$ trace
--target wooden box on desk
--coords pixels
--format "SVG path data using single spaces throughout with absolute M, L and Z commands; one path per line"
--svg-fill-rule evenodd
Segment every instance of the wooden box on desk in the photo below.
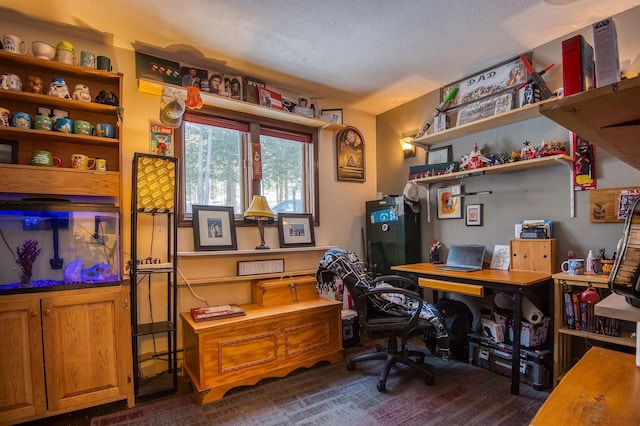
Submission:
M 538 272 L 554 273 L 558 272 L 557 249 L 557 239 L 553 238 L 549 239 L 514 239 L 510 240 L 510 251 L 511 255 L 510 270 L 516 270 Z
M 254 281 L 252 284 L 252 303 L 265 307 L 281 305 L 316 299 L 319 297 L 317 290 L 315 277 L 311 276 L 300 276 L 288 278 Z

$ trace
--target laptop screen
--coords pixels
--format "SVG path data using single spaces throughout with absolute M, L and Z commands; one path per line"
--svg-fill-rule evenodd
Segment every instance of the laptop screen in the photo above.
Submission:
M 458 245 L 454 244 L 450 246 L 446 264 L 447 266 L 463 266 L 482 267 L 482 263 L 484 258 L 485 245 Z

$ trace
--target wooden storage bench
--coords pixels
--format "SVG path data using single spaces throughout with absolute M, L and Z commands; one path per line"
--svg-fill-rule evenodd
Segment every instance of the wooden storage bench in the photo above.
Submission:
M 302 302 L 266 307 L 255 304 L 242 305 L 247 315 L 195 323 L 189 313 L 181 313 L 184 351 L 183 371 L 195 387 L 197 399 L 203 404 L 221 399 L 227 391 L 235 387 L 255 384 L 263 378 L 285 376 L 299 367 L 309 368 L 321 361 L 340 362 L 344 358 L 341 335 L 341 302 L 316 297 Z

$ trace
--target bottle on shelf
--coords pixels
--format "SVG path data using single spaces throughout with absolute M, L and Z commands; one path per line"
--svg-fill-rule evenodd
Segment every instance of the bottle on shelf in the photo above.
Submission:
M 592 250 L 589 250 L 589 252 L 586 260 L 586 264 L 585 269 L 586 267 L 586 272 L 593 272 L 594 270 L 595 257 Z

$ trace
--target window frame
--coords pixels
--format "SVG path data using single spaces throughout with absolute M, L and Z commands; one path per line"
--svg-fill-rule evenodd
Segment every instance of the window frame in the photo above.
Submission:
M 260 129 L 263 127 L 277 131 L 302 133 L 308 136 L 312 151 L 313 158 L 305 178 L 310 184 L 309 189 L 310 211 L 306 213 L 312 214 L 314 226 L 319 226 L 320 220 L 319 197 L 319 169 L 318 146 L 320 129 L 316 128 L 258 116 L 246 113 L 236 112 L 210 106 L 206 106 L 199 110 L 187 110 L 183 118 L 183 122 L 190 121 L 206 124 L 206 120 L 210 118 L 235 121 L 246 124 L 249 128 L 248 133 L 249 143 L 260 143 Z M 183 151 L 184 143 L 184 124 L 174 130 L 174 152 L 179 161 L 179 201 L 177 222 L 179 226 L 188 227 L 192 226 L 192 214 L 185 214 L 186 202 L 184 191 L 186 177 Z M 251 199 L 252 195 L 260 194 L 260 180 L 251 179 L 251 170 L 249 162 L 249 156 L 243 146 L 243 174 L 247 183 L 245 190 L 250 191 L 247 202 Z M 244 220 L 236 219 L 235 226 L 245 226 Z M 275 222 L 271 226 L 277 226 Z

